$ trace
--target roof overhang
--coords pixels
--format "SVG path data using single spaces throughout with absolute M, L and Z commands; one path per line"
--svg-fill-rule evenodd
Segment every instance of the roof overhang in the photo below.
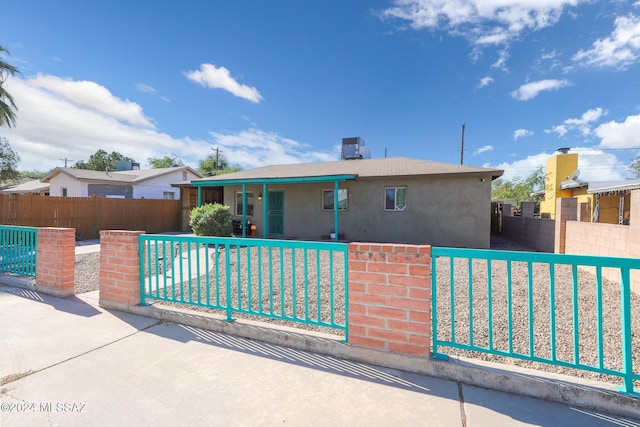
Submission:
M 329 182 L 340 182 L 348 180 L 355 180 L 358 175 L 332 175 L 328 176 L 289 177 L 277 178 L 255 178 L 233 179 L 223 179 L 203 180 L 191 181 L 191 185 L 195 187 L 228 186 L 233 185 L 256 185 L 289 184 L 303 184 Z

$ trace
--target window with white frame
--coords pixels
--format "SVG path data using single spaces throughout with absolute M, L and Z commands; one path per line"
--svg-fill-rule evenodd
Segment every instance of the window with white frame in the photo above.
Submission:
M 68 195 L 68 189 L 66 187 L 62 187 L 61 189 L 61 193 L 62 197 L 67 197 Z
M 163 199 L 170 200 L 174 200 L 175 198 L 175 193 L 171 191 L 164 191 L 163 194 Z
M 329 211 L 334 211 L 335 195 L 335 190 L 330 190 L 322 190 L 322 210 Z M 348 189 L 338 189 L 338 211 L 344 211 L 348 210 Z
M 407 204 L 407 187 L 386 187 L 385 190 L 385 211 L 402 211 L 406 210 Z
M 246 192 L 246 199 L 247 205 L 246 216 L 253 216 L 254 212 L 254 192 Z M 235 196 L 236 196 L 236 216 L 243 216 L 243 192 L 237 192 Z

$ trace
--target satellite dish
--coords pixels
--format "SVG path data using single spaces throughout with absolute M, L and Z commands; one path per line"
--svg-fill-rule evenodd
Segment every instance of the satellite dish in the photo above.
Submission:
M 577 169 L 572 173 L 571 178 L 572 181 L 577 181 L 580 174 L 580 170 L 578 169 Z

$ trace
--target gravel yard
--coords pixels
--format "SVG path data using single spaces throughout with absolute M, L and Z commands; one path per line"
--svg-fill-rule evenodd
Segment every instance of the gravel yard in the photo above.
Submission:
M 527 298 L 528 274 L 526 263 L 514 264 L 512 278 L 513 328 L 512 343 L 514 351 L 529 354 L 529 304 L 533 306 L 534 340 L 534 352 L 536 356 L 549 358 L 553 356 L 550 334 L 550 314 L 551 300 L 555 305 L 555 356 L 557 360 L 573 362 L 574 323 L 578 323 L 579 361 L 585 364 L 597 364 L 596 288 L 594 275 L 580 269 L 577 306 L 579 319 L 573 320 L 571 270 L 566 266 L 557 266 L 554 275 L 555 293 L 552 299 L 549 292 L 549 269 L 543 265 L 534 264 L 533 297 L 531 304 Z M 604 368 L 619 369 L 621 364 L 620 288 L 616 283 L 604 280 L 602 292 Z M 505 263 L 493 262 L 491 267 L 492 285 L 492 334 L 493 348 L 507 350 L 509 341 Z M 474 341 L 475 345 L 488 346 L 489 338 L 488 317 L 487 262 L 476 261 L 473 265 L 474 275 L 473 301 Z M 285 255 L 283 282 L 277 272 L 272 287 L 264 280 L 261 292 L 256 284 L 251 291 L 252 308 L 281 312 L 282 304 L 287 315 L 293 314 L 293 303 L 290 298 L 281 299 L 280 283 L 284 283 L 284 291 L 293 284 L 293 273 L 289 255 Z M 620 379 L 586 371 L 444 347 L 439 348 L 442 353 L 478 358 L 491 361 L 621 384 Z M 454 265 L 456 278 L 454 292 L 456 314 L 455 329 L 457 342 L 465 342 L 469 336 L 469 316 L 467 272 L 467 262 L 459 259 Z M 440 339 L 447 339 L 451 334 L 448 281 L 450 264 L 441 260 L 437 263 L 438 285 L 438 334 Z M 99 253 L 76 255 L 75 287 L 78 294 L 98 289 Z M 336 271 L 334 321 L 339 324 L 344 322 L 344 296 L 342 278 L 343 261 L 336 254 L 333 264 Z M 634 363 L 637 371 L 640 361 L 640 296 L 632 294 L 632 320 Z M 234 284 L 232 288 L 232 301 L 237 301 L 237 281 L 247 284 L 247 272 L 245 268 L 237 269 L 237 255 L 234 250 L 230 258 L 230 276 Z M 306 293 L 311 307 L 306 315 L 304 304 L 296 303 L 296 315 L 315 319 L 318 291 L 311 285 Z M 302 255 L 297 254 L 295 263 L 296 291 L 298 296 L 305 295 Z M 279 253 L 275 251 L 270 259 L 265 253 L 261 258 L 263 275 L 273 265 L 276 272 L 280 263 Z M 329 257 L 323 253 L 319 265 L 323 284 L 328 281 Z M 527 249 L 514 243 L 501 240 L 494 243 L 496 248 L 514 250 Z M 192 294 L 195 300 L 199 286 L 202 296 L 206 295 L 206 287 L 202 279 L 192 281 Z M 222 289 L 218 294 L 213 278 L 209 288 L 209 296 L 213 302 L 219 294 L 222 303 L 226 297 Z M 294 322 L 283 322 L 289 326 L 326 332 L 326 328 Z M 306 260 L 313 264 L 308 279 L 310 283 L 315 283 L 315 253 Z M 330 293 L 328 286 L 322 286 L 319 293 L 324 307 Z M 245 284 L 240 289 L 243 307 L 247 307 L 249 295 Z M 258 268 L 255 260 L 251 267 L 252 283 L 257 283 Z M 190 309 L 221 314 L 220 310 L 189 306 Z M 320 319 L 327 320 L 332 316 L 327 308 L 323 308 Z M 262 321 L 284 323 L 277 320 L 253 316 L 248 317 Z M 226 265 L 222 251 L 218 259 L 221 266 Z M 219 270 L 221 275 L 225 274 L 224 267 Z M 246 317 L 235 313 L 234 317 Z M 251 258 L 257 260 L 255 252 Z M 640 388 L 637 381 L 635 387 Z

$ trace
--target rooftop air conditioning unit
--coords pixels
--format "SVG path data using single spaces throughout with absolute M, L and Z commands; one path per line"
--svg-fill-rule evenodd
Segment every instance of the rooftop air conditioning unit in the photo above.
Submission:
M 341 157 L 343 160 L 366 159 L 371 159 L 371 152 L 369 148 L 365 147 L 365 143 L 363 139 L 359 137 L 353 137 L 349 138 L 342 138 L 342 146 Z

